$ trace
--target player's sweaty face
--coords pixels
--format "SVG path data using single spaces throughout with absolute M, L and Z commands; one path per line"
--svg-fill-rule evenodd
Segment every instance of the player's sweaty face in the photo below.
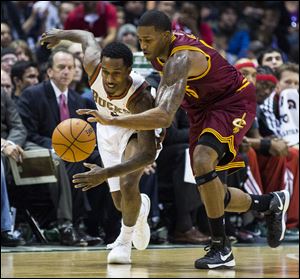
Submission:
M 117 58 L 103 57 L 102 60 L 102 73 L 103 85 L 106 92 L 111 95 L 118 95 L 124 92 L 128 85 L 129 75 L 131 71 L 131 68 L 126 67 L 122 58 Z
M 152 60 L 161 55 L 163 43 L 162 42 L 162 33 L 155 30 L 156 29 L 152 26 L 141 26 L 137 28 L 137 33 L 141 50 L 143 51 L 144 55 L 147 60 Z

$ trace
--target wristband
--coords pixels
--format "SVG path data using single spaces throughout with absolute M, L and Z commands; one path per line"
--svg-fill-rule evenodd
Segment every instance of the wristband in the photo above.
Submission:
M 261 154 L 266 156 L 269 155 L 269 151 L 271 146 L 271 140 L 269 139 L 261 139 L 260 144 L 260 152 Z

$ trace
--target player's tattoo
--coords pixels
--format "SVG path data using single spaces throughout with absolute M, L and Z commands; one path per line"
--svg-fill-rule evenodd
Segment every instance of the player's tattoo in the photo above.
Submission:
M 163 70 L 163 76 L 160 85 L 158 89 L 156 101 L 156 106 L 159 106 L 163 109 L 169 114 L 173 116 L 178 109 L 184 97 L 185 93 L 185 89 L 187 82 L 188 71 L 190 63 L 189 62 L 188 51 L 181 51 L 174 54 L 174 56 L 170 57 L 165 64 Z

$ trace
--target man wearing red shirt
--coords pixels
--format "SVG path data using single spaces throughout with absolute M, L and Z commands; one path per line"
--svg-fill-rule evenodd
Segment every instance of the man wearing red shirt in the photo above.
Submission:
M 117 14 L 115 6 L 106 1 L 98 1 L 96 2 L 92 1 L 88 1 L 81 4 L 70 13 L 63 28 L 67 30 L 72 29 L 79 29 L 89 31 L 93 33 L 95 37 L 99 40 L 102 47 L 115 40 L 117 28 Z

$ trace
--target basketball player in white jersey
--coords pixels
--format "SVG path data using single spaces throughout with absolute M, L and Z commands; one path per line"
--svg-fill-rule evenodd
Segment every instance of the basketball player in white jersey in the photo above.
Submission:
M 139 182 L 145 167 L 152 163 L 155 159 L 158 144 L 153 130 L 139 132 L 135 130 L 111 126 L 107 126 L 97 123 L 97 139 L 99 151 L 105 168 L 92 164 L 83 163 L 90 171 L 72 176 L 76 188 L 81 188 L 85 191 L 99 185 L 107 179 L 115 207 L 122 212 L 122 222 L 121 233 L 114 243 L 107 245 L 111 251 L 108 255 L 107 263 L 131 264 L 131 248 L 132 244 L 139 250 L 143 250 L 148 246 L 150 239 L 150 230 L 147 220 L 150 209 L 150 201 L 148 196 L 139 192 Z M 62 40 L 68 40 L 82 44 L 84 54 L 83 65 L 89 77 L 90 84 L 98 110 L 107 115 L 116 117 L 123 115 L 142 112 L 153 107 L 154 100 L 150 93 L 148 83 L 139 75 L 131 71 L 133 56 L 129 48 L 121 43 L 112 43 L 101 50 L 92 33 L 80 30 L 64 30 L 52 29 L 42 35 L 41 44 L 47 44 L 47 49 L 55 46 Z M 78 110 L 79 115 L 86 110 Z

